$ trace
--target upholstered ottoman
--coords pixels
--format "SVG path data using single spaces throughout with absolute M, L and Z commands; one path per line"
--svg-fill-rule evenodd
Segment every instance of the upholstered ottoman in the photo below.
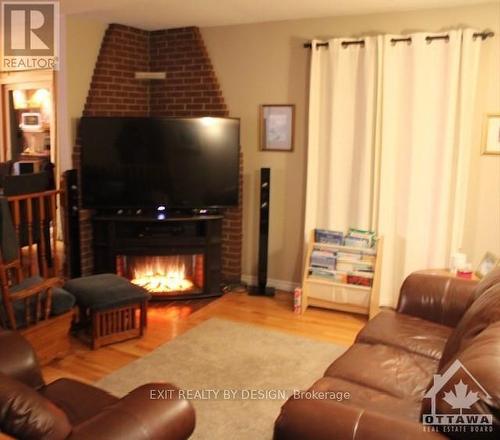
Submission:
M 65 283 L 64 288 L 75 296 L 80 312 L 80 324 L 84 325 L 90 332 L 91 345 L 93 349 L 106 345 L 142 336 L 147 322 L 147 303 L 150 297 L 146 290 L 115 274 L 101 274 L 73 279 Z

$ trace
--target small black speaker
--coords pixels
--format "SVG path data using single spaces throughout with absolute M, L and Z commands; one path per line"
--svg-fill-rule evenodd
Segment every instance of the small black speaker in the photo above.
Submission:
M 75 278 L 81 276 L 80 240 L 79 204 L 79 199 L 78 176 L 77 170 L 69 170 L 64 173 L 65 195 L 65 204 L 66 208 L 65 213 L 67 227 L 66 234 L 68 274 L 70 278 Z
M 259 227 L 259 240 L 258 263 L 258 281 L 257 286 L 250 286 L 248 290 L 251 295 L 258 295 L 273 296 L 275 292 L 275 288 L 267 286 L 268 254 L 269 230 L 270 196 L 271 172 L 270 168 L 261 168 L 260 173 L 260 203 L 259 212 L 260 216 Z

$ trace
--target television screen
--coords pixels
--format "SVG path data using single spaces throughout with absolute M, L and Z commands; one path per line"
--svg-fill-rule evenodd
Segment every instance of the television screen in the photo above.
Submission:
M 163 203 L 170 208 L 199 208 L 233 206 L 238 204 L 239 166 L 239 119 L 205 117 L 195 118 L 83 117 L 80 127 L 82 154 L 82 196 L 84 208 L 149 208 Z

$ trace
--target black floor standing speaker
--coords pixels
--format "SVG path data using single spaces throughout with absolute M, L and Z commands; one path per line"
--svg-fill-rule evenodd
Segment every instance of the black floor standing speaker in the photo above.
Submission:
M 267 286 L 268 252 L 269 226 L 270 196 L 270 168 L 261 168 L 260 173 L 260 211 L 259 234 L 258 267 L 258 281 L 256 286 L 250 286 L 248 290 L 249 294 L 254 295 L 273 296 L 275 292 L 275 288 Z
M 66 232 L 67 249 L 68 255 L 67 254 L 68 273 L 70 278 L 75 278 L 81 276 L 80 242 L 79 211 L 79 202 L 78 179 L 77 170 L 72 169 L 65 172 L 64 177 L 65 189 L 64 193 L 65 197 L 65 205 L 67 208 L 65 211 L 67 225 Z

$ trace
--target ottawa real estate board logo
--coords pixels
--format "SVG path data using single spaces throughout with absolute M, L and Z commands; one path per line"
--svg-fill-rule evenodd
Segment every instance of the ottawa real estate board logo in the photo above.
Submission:
M 487 391 L 475 378 L 459 360 L 455 360 L 442 375 L 438 374 L 434 375 L 433 386 L 424 394 L 424 399 L 430 399 L 430 412 L 422 414 L 422 421 L 425 431 L 451 433 L 492 433 L 494 429 L 492 414 L 478 413 L 476 403 L 480 401 L 487 402 L 492 398 Z
M 0 1 L 1 7 L 1 71 L 10 71 L 44 69 L 58 70 L 59 58 L 59 1 Z

